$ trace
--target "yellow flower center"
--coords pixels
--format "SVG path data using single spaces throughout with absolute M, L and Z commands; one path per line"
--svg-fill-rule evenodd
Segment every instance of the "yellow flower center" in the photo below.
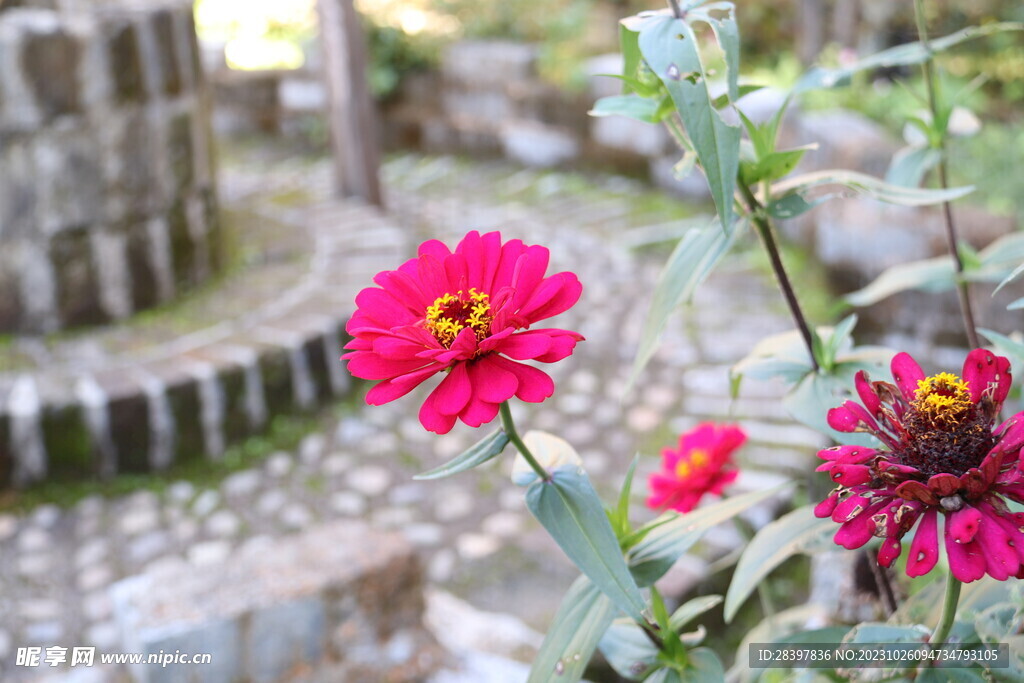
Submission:
M 425 319 L 425 326 L 444 347 L 449 348 L 462 330 L 468 327 L 474 331 L 478 341 L 482 341 L 489 335 L 492 318 L 488 294 L 479 292 L 474 287 L 466 293 L 460 290 L 455 294 L 448 293 L 436 299 L 432 305 L 427 308 Z
M 707 465 L 710 461 L 709 454 L 703 449 L 694 449 L 687 455 L 681 458 L 677 463 L 675 470 L 676 475 L 680 478 L 687 478 Z
M 918 381 L 913 407 L 933 421 L 951 424 L 959 423 L 970 410 L 973 405 L 967 383 L 954 374 L 945 372 Z

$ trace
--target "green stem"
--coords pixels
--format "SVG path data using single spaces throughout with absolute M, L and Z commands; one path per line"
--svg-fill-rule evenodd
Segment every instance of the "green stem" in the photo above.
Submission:
M 942 203 L 946 237 L 948 249 L 953 259 L 957 278 L 957 292 L 967 339 L 972 349 L 980 347 L 970 298 L 969 285 L 962 277 L 964 266 L 958 250 L 958 239 L 950 202 L 946 201 Z M 928 56 L 921 65 L 933 127 L 938 120 L 938 106 L 937 89 L 922 0 L 915 0 L 914 5 L 916 25 L 919 39 Z M 946 128 L 944 125 L 938 138 L 938 150 L 940 155 L 938 165 L 939 184 L 942 189 L 948 189 L 948 177 L 946 153 Z
M 737 179 L 737 183 L 746 203 L 750 218 L 761 238 L 769 257 L 772 268 L 795 323 L 807 348 L 812 367 L 816 373 L 821 369 L 815 356 L 812 336 L 810 328 L 798 300 L 781 258 L 774 236 L 771 224 L 765 214 L 762 206 L 746 183 Z
M 955 617 L 962 584 L 960 580 L 951 574 L 947 578 L 946 588 L 941 617 L 929 641 L 933 646 L 942 644 L 948 636 L 954 621 Z
M 501 403 L 500 409 L 500 413 L 503 430 L 513 444 L 519 452 L 538 475 L 542 481 L 548 482 L 551 481 L 551 475 L 541 466 L 519 435 L 515 427 L 508 401 Z

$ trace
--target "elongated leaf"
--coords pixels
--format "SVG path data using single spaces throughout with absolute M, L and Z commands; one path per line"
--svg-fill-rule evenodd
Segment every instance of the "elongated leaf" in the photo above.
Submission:
M 413 476 L 417 480 L 426 480 L 444 478 L 472 468 L 484 463 L 501 453 L 509 441 L 508 436 L 500 429 L 492 433 L 458 456 L 441 467 Z
M 588 113 L 592 116 L 598 117 L 614 115 L 619 115 L 650 123 L 655 123 L 660 120 L 658 114 L 659 103 L 655 100 L 632 94 L 604 97 L 599 99 Z
M 937 150 L 930 147 L 921 147 L 909 146 L 898 151 L 893 157 L 885 179 L 889 184 L 907 187 L 919 187 L 926 174 L 937 165 L 941 158 L 941 153 Z
M 670 626 L 673 631 L 678 632 L 694 619 L 720 604 L 723 599 L 721 595 L 707 595 L 692 599 L 680 606 L 672 615 L 670 621 Z
M 699 48 L 694 32 L 685 21 L 662 15 L 655 15 L 644 22 L 640 30 L 639 45 L 641 53 L 651 69 L 661 80 L 672 96 L 708 181 L 712 196 L 723 226 L 730 226 L 732 222 L 734 194 L 739 161 L 740 129 L 725 122 L 714 108 L 708 89 L 707 76 L 700 59 Z
M 862 173 L 844 170 L 823 170 L 781 180 L 772 186 L 772 196 L 782 196 L 791 192 L 799 192 L 803 194 L 816 187 L 827 185 L 840 185 L 858 194 L 862 194 L 883 202 L 906 206 L 925 206 L 958 199 L 973 191 L 974 187 L 963 187 L 944 189 L 923 189 L 889 184 L 878 178 Z
M 715 266 L 735 242 L 746 222 L 723 231 L 718 222 L 714 221 L 705 227 L 688 231 L 675 247 L 659 277 L 641 334 L 640 343 L 628 385 L 632 386 L 656 350 L 659 338 L 670 316 L 683 303 L 691 298 L 697 286 L 705 280 Z
M 562 468 L 552 472 L 550 481 L 537 481 L 527 490 L 526 499 L 528 507 L 566 554 L 581 571 L 624 612 L 636 621 L 642 620 L 646 604 L 628 568 L 603 507 L 585 472 L 578 468 Z
M 726 65 L 726 73 L 727 93 L 731 101 L 735 102 L 741 95 L 741 89 L 738 84 L 740 52 L 740 39 L 738 27 L 735 17 L 735 5 L 731 2 L 715 2 L 689 10 L 688 15 L 691 21 L 702 21 L 710 26 L 723 53 Z
M 645 683 L 681 683 L 680 675 L 675 670 L 665 667 L 657 670 L 645 679 Z
M 993 295 L 999 291 L 1008 284 L 1024 273 L 1024 263 L 1021 263 L 1005 278 L 1001 281 L 993 293 Z
M 670 567 L 711 528 L 737 515 L 747 509 L 777 494 L 790 484 L 782 485 L 729 498 L 683 515 L 673 512 L 666 513 L 648 524 L 655 527 L 629 552 L 629 565 L 639 584 L 643 586 L 651 585 L 667 572 Z
M 794 88 L 795 94 L 809 90 L 844 86 L 848 84 L 852 75 L 858 72 L 880 68 L 918 64 L 928 59 L 931 53 L 943 51 L 969 40 L 1002 32 L 1024 30 L 1024 24 L 1015 22 L 1002 22 L 966 28 L 949 35 L 929 41 L 928 49 L 918 41 L 896 46 L 867 57 L 848 67 L 837 69 L 814 68 L 801 77 Z
M 789 513 L 762 528 L 749 543 L 739 561 L 731 581 L 725 601 L 724 614 L 727 623 L 731 621 L 740 607 L 763 579 L 788 558 L 819 546 L 823 539 L 827 541 L 838 527 L 830 518 L 819 519 L 813 515 L 813 506 L 804 506 Z
M 580 679 L 598 643 L 614 618 L 615 606 L 586 576 L 580 576 L 572 585 L 564 597 L 532 666 L 528 683 L 574 683 Z
M 941 669 L 926 668 L 914 679 L 915 683 L 984 683 L 988 680 L 979 669 L 961 668 L 951 668 L 945 667 Z
M 1000 237 L 980 251 L 978 255 L 981 263 L 981 268 L 986 271 L 998 272 L 1003 273 L 1017 267 L 1024 257 L 1024 233 L 1014 232 Z
M 888 268 L 872 282 L 865 287 L 847 295 L 845 299 L 849 303 L 856 306 L 868 306 L 899 292 L 907 290 L 917 290 L 934 292 L 950 289 L 955 286 L 955 272 L 952 260 L 948 255 L 929 259 L 901 264 Z
M 628 620 L 616 619 L 606 631 L 599 644 L 599 649 L 613 669 L 621 676 L 629 680 L 643 680 L 645 675 L 656 666 L 659 651 L 636 623 Z

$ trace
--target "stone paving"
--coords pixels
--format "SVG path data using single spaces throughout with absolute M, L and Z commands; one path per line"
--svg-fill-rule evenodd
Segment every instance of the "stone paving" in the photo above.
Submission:
M 293 452 L 277 452 L 216 484 L 172 481 L 161 492 L 143 491 L 119 498 L 88 497 L 66 510 L 48 503 L 25 513 L 0 512 L 0 680 L 12 680 L 25 673 L 12 669 L 16 646 L 95 645 L 102 651 L 117 651 L 119 642 L 109 587 L 121 578 L 160 567 L 209 565 L 230 558 L 241 546 L 264 543 L 325 520 L 361 518 L 382 529 L 397 529 L 422 551 L 429 581 L 485 609 L 512 612 L 542 631 L 575 572 L 526 511 L 521 490 L 509 481 L 510 453 L 474 471 L 441 481 L 415 482 L 411 476 L 451 458 L 487 432 L 458 427 L 445 437 L 427 433 L 416 420 L 419 393 L 383 407 L 342 412 L 323 430 L 307 435 Z M 702 418 L 740 420 L 752 438 L 740 457 L 747 466 L 737 488 L 762 488 L 785 476 L 804 477 L 821 437 L 787 420 L 779 401 L 781 386 L 748 382 L 741 400 L 730 401 L 727 369 L 764 336 L 790 328 L 771 279 L 744 253 L 729 258 L 697 293 L 694 304 L 669 324 L 662 347 L 632 393 L 623 393 L 654 281 L 668 252 L 663 248 L 630 248 L 644 236 L 669 230 L 688 212 L 629 179 L 525 170 L 502 163 L 407 155 L 391 159 L 384 168 L 390 213 L 405 230 L 403 250 L 409 255 L 420 240 L 436 236 L 453 244 L 467 229 L 502 229 L 503 235 L 549 246 L 554 270 L 574 270 L 585 286 L 581 302 L 556 322 L 587 337 L 572 357 L 547 368 L 556 379 L 556 395 L 544 404 L 515 406 L 519 429 L 547 429 L 572 442 L 601 490 L 611 495 L 635 452 L 642 452 L 641 474 L 654 470 L 659 449 Z M 221 182 L 222 203 L 246 201 L 262 212 L 294 215 L 319 202 L 323 221 L 330 169 L 324 160 L 273 161 L 252 150 L 226 163 Z M 398 266 L 355 253 L 346 273 L 353 291 L 369 284 L 373 271 Z M 724 531 L 712 540 L 722 551 L 737 540 Z M 645 514 L 637 494 L 637 518 Z M 700 559 L 686 566 L 699 572 Z

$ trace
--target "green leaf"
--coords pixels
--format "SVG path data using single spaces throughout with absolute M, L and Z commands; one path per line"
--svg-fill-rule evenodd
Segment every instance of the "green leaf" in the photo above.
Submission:
M 823 355 L 819 360 L 831 369 L 838 360 L 842 350 L 852 345 L 851 335 L 858 319 L 856 314 L 851 314 L 836 325 L 824 346 Z
M 1000 237 L 979 252 L 979 256 L 982 270 L 987 274 L 992 273 L 999 273 L 1000 280 L 1007 271 L 1012 272 L 1024 258 L 1024 232 L 1014 232 Z
M 613 669 L 622 677 L 628 680 L 643 680 L 645 675 L 656 666 L 659 651 L 636 623 L 625 619 L 616 619 L 605 632 L 599 643 L 599 649 Z
M 960 198 L 973 191 L 974 187 L 964 187 L 944 189 L 923 189 L 893 185 L 869 175 L 852 171 L 840 170 L 825 170 L 805 174 L 777 182 L 772 187 L 771 196 L 782 196 L 793 191 L 805 194 L 808 190 L 825 185 L 840 185 L 858 194 L 862 194 L 883 202 L 906 206 L 921 206 L 935 204 Z
M 691 650 L 688 654 L 689 664 L 682 674 L 681 679 L 684 683 L 720 683 L 725 680 L 725 671 L 721 661 L 715 652 L 708 648 L 702 647 Z
M 443 478 L 468 470 L 490 460 L 502 452 L 509 441 L 509 437 L 503 431 L 499 429 L 481 440 L 458 456 L 441 467 L 414 476 L 414 480 L 427 480 Z
M 598 643 L 614 618 L 615 606 L 586 576 L 580 576 L 572 585 L 563 599 L 531 668 L 528 683 L 572 683 L 579 681 Z
M 620 47 L 623 57 L 623 75 L 627 77 L 635 78 L 641 68 L 642 62 L 642 57 L 639 45 L 639 33 L 628 26 L 629 20 L 624 20 L 619 22 L 619 31 Z M 628 94 L 631 89 L 628 84 L 624 88 L 624 93 Z
M 681 679 L 679 673 L 673 669 L 664 667 L 652 673 L 651 675 L 644 679 L 645 683 L 681 683 Z
M 920 147 L 908 146 L 898 151 L 893 157 L 885 179 L 888 184 L 907 187 L 920 187 L 925 175 L 937 165 L 941 158 L 941 153 L 936 149 L 929 147 Z
M 719 595 L 707 595 L 692 599 L 680 606 L 672 615 L 670 621 L 670 627 L 673 632 L 678 632 L 685 627 L 694 619 L 717 606 L 722 602 L 723 598 Z
M 840 87 L 848 84 L 853 74 L 864 70 L 918 64 L 925 61 L 934 53 L 941 52 L 969 40 L 1002 32 L 1024 30 L 1024 24 L 1013 22 L 1002 22 L 966 28 L 944 37 L 929 41 L 927 50 L 919 41 L 896 46 L 867 57 L 848 67 L 837 69 L 813 68 L 801 77 L 794 88 L 794 93 L 817 89 Z
M 726 622 L 731 622 L 737 611 L 762 580 L 783 562 L 793 555 L 806 552 L 819 547 L 833 535 L 838 526 L 829 518 L 819 519 L 813 515 L 813 506 L 806 506 L 796 509 L 762 528 L 748 544 L 735 569 L 725 600 L 724 614 Z
M 952 289 L 955 285 L 955 272 L 952 259 L 947 255 L 935 258 L 900 264 L 891 267 L 882 272 L 876 279 L 865 287 L 845 296 L 846 301 L 855 306 L 869 306 L 896 293 L 907 290 L 916 290 L 934 292 Z
M 686 22 L 669 16 L 655 15 L 644 22 L 640 29 L 639 45 L 641 53 L 651 69 L 661 80 L 672 96 L 708 181 L 712 196 L 723 226 L 732 225 L 734 194 L 739 162 L 740 129 L 725 122 L 714 108 L 708 89 L 707 76 L 700 58 L 696 35 Z
M 689 230 L 677 244 L 659 277 L 641 334 L 639 347 L 628 384 L 632 386 L 656 350 L 659 338 L 670 316 L 678 306 L 691 298 L 697 286 L 706 279 L 716 265 L 733 244 L 741 231 L 741 226 L 734 226 L 728 230 L 723 230 L 716 219 L 710 225 Z
M 783 220 L 794 218 L 833 198 L 842 197 L 842 194 L 835 193 L 823 195 L 810 200 L 798 191 L 792 191 L 772 200 L 767 207 L 768 214 L 776 219 Z
M 670 567 L 711 528 L 734 517 L 745 510 L 777 494 L 789 483 L 771 488 L 732 497 L 682 515 L 669 511 L 646 525 L 653 527 L 645 537 L 630 550 L 629 565 L 639 584 L 643 586 L 651 585 L 667 572 Z
M 630 497 L 635 470 L 639 460 L 639 454 L 634 456 L 627 471 L 612 520 L 614 529 L 621 545 L 630 532 L 629 513 Z
M 842 443 L 862 445 L 876 447 L 879 443 L 872 435 L 865 433 L 840 433 L 834 430 L 828 425 L 827 416 L 829 410 L 840 405 L 850 396 L 854 385 L 853 376 L 857 369 L 851 366 L 839 367 L 841 372 L 834 374 L 825 374 L 811 373 L 806 376 L 783 397 L 783 404 L 789 414 L 800 422 Z
M 997 293 L 1008 284 L 1013 281 L 1023 273 L 1024 273 L 1024 263 L 1020 263 L 1006 278 L 1004 278 L 994 291 L 993 294 Z
M 645 98 L 635 94 L 603 97 L 597 100 L 594 106 L 588 113 L 592 116 L 597 117 L 615 115 L 620 115 L 650 123 L 655 123 L 659 121 L 658 113 L 659 103 L 652 99 Z
M 625 562 L 616 537 L 599 499 L 586 474 L 580 468 L 562 468 L 551 473 L 551 480 L 535 482 L 526 492 L 526 502 L 531 511 L 574 564 L 624 612 L 636 621 L 643 621 L 646 604 Z
M 727 95 L 734 102 L 741 97 L 741 90 L 738 84 L 740 52 L 740 37 L 737 23 L 735 19 L 735 5 L 730 2 L 717 2 L 689 10 L 688 17 L 691 21 L 702 21 L 710 26 L 723 53 L 726 66 Z
M 582 460 L 571 444 L 560 437 L 540 430 L 530 430 L 523 437 L 523 442 L 539 465 L 549 472 L 562 467 L 578 468 L 582 466 Z M 539 479 L 537 473 L 521 454 L 517 452 L 513 464 L 511 475 L 512 482 L 520 486 L 528 486 Z

